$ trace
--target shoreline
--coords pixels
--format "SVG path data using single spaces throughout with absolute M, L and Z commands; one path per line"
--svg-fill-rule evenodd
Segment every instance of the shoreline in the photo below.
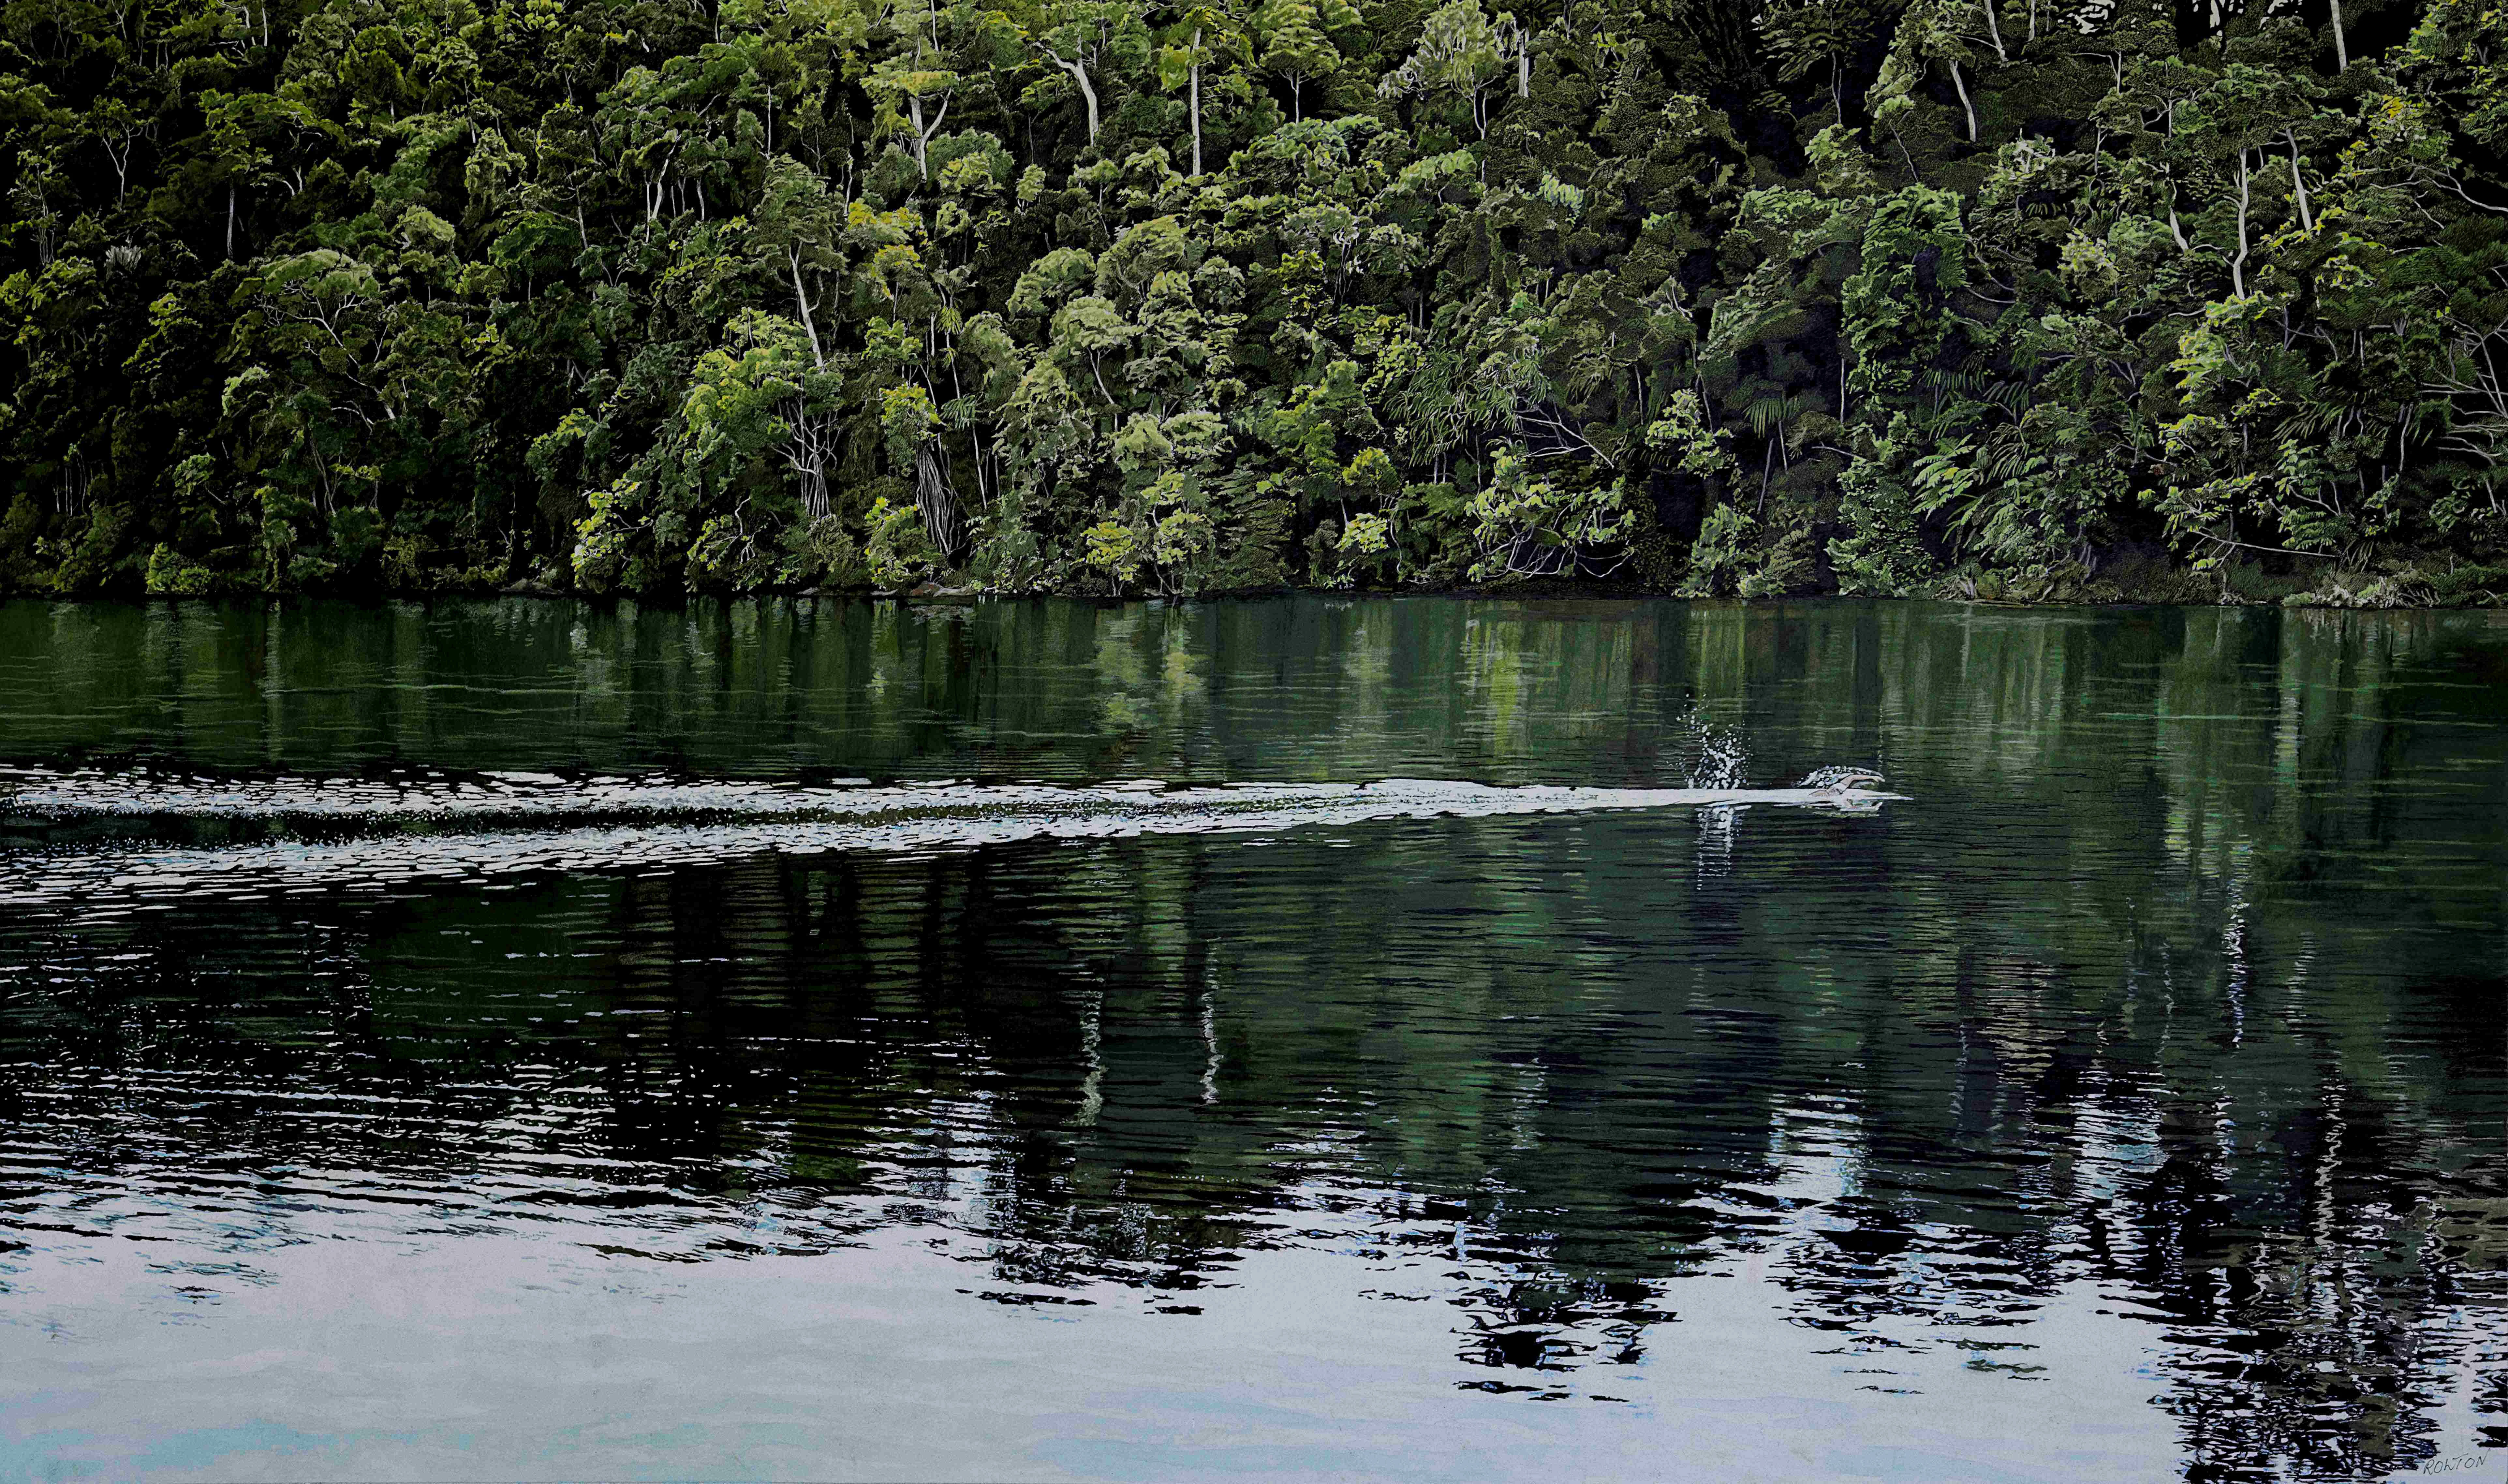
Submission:
M 1170 593 L 1095 593 L 1075 591 L 984 589 L 925 582 L 906 588 L 763 586 L 743 591 L 680 590 L 640 594 L 528 582 L 494 585 L 442 584 L 417 588 L 265 590 L 247 588 L 193 593 L 112 590 L 64 593 L 31 589 L 0 590 L 0 602 L 222 604 L 314 600 L 365 605 L 448 599 L 523 598 L 611 606 L 622 603 L 668 608 L 701 602 L 823 600 L 945 607 L 1038 601 L 1075 602 L 1109 607 L 1293 599 L 1374 600 L 1392 598 L 1495 602 L 1665 601 L 1759 607 L 1854 602 L 1929 603 L 2005 610 L 2183 608 L 2258 608 L 2349 612 L 2453 612 L 2508 610 L 2508 581 L 2444 601 L 2404 601 L 2388 576 L 2370 576 L 2358 589 L 2242 592 L 2231 589 L 2200 597 L 2186 590 L 2207 579 L 2188 572 L 2180 583 L 2138 584 L 2128 588 L 2104 583 L 2035 597 L 1959 593 L 1848 593 L 1824 591 L 1748 596 L 1689 593 L 1645 582 L 1543 579 L 1496 585 L 1339 588 L 1290 585 Z

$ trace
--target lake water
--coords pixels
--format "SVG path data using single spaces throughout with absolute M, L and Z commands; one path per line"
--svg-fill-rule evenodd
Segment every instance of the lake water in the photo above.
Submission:
M 740 604 L 671 611 L 520 600 L 395 607 L 0 604 L 0 1479 L 1263 1478 L 2036 1481 L 2508 1475 L 2508 614 L 1304 599 L 1179 606 Z M 1814 768 L 1875 767 L 1890 798 L 1794 792 Z

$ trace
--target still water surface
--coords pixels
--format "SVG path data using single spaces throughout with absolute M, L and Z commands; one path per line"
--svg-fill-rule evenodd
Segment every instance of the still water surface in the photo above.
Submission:
M 761 604 L 668 611 L 517 600 L 391 607 L 0 606 L 0 1478 L 1264 1477 L 2028 1480 L 2501 1477 L 2508 1447 L 2508 615 L 1397 600 L 1185 606 Z M 1837 803 L 1790 788 L 1827 764 L 1877 766 L 1895 798 Z

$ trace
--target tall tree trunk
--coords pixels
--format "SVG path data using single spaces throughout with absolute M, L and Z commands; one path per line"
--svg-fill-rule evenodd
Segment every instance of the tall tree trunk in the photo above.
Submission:
M 944 95 L 940 111 L 927 125 L 923 117 L 922 100 L 918 94 L 907 93 L 910 121 L 915 133 L 914 152 L 920 178 L 929 180 L 928 152 L 929 142 L 942 125 L 953 101 L 952 97 Z
M 2338 73 L 2347 70 L 2347 48 L 2341 0 L 2329 0 L 2329 9 L 2338 63 Z
M 799 313 L 813 349 L 814 364 L 820 371 L 825 369 L 825 359 L 820 340 L 815 328 L 815 319 L 799 270 L 797 249 L 788 249 L 788 259 Z
M 916 453 L 913 472 L 916 501 L 928 537 L 946 562 L 954 563 L 964 538 L 964 523 L 955 492 L 950 484 L 943 456 L 934 442 L 927 441 Z
M 1969 136 L 1972 143 L 1979 141 L 1979 130 L 1975 110 L 1964 84 L 1956 58 L 1947 59 L 1951 77 L 1966 115 Z
M 1197 59 L 1190 67 L 1190 100 L 1193 140 L 1193 154 L 1192 174 L 1198 177 L 1203 172 L 1199 77 L 1200 67 Z M 1194 55 L 1198 57 L 1202 32 L 1197 27 L 1193 40 Z
M 2245 149 L 2241 148 L 2237 156 L 2237 251 L 2231 264 L 2235 296 L 2242 300 L 2247 297 L 2243 282 L 2243 266 L 2249 254 L 2248 224 L 2250 198 L 2250 182 Z
M 1088 142 L 1093 145 L 1099 131 L 1100 119 L 1098 96 L 1087 74 L 1085 66 L 1079 62 L 1065 60 L 1048 52 L 1051 60 L 1073 76 L 1084 96 L 1087 113 Z

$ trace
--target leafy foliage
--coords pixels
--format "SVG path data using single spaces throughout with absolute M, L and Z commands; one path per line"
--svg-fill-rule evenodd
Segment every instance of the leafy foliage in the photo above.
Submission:
M 0 587 L 57 593 L 563 588 L 646 594 L 863 583 L 1170 594 L 1284 583 L 1346 587 L 1609 577 L 1697 593 L 1864 592 L 2485 602 L 2508 563 L 2507 19 L 2466 0 L 2344 11 L 2078 6 L 2069 0 L 1725 0 L 1397 3 L 860 0 L 24 0 L 0 9 Z

